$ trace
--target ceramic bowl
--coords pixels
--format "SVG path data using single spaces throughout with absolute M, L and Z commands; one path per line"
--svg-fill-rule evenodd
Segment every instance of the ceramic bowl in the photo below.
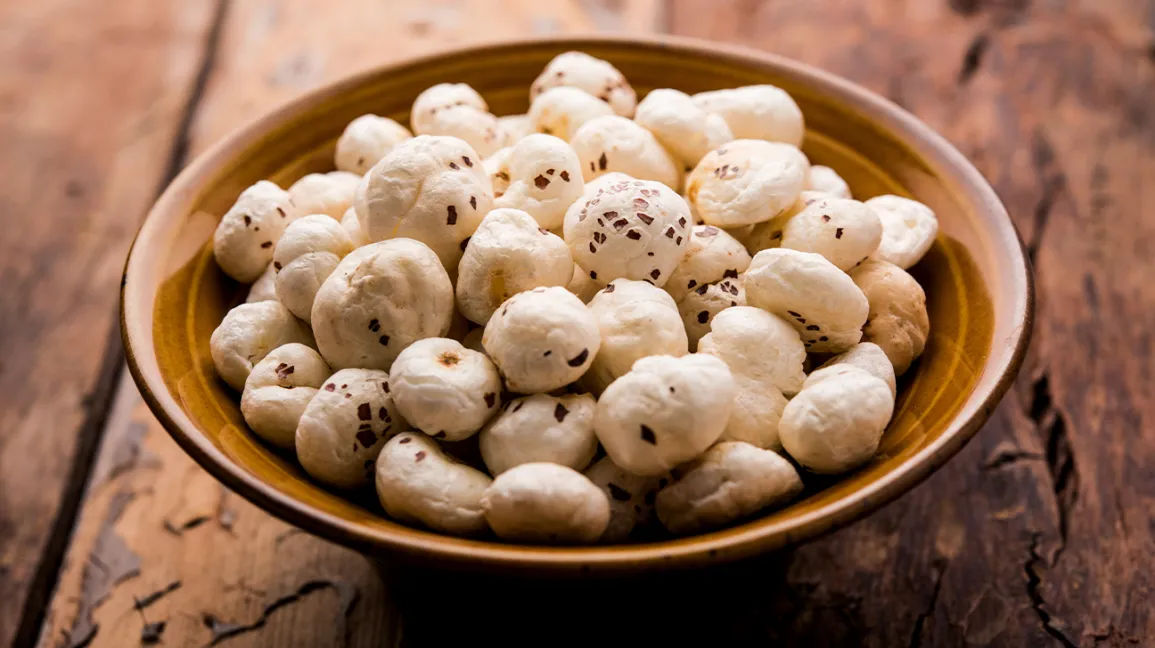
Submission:
M 993 190 L 971 164 L 945 140 L 899 107 L 838 77 L 768 54 L 697 41 L 668 39 L 574 38 L 525 41 L 462 49 L 381 67 L 314 91 L 235 132 L 195 160 L 170 185 L 147 216 L 128 258 L 122 290 L 122 330 L 130 370 L 150 408 L 179 444 L 214 476 L 267 511 L 311 532 L 383 559 L 493 572 L 547 574 L 636 572 L 728 561 L 786 546 L 849 523 L 910 489 L 958 451 L 987 418 L 1018 370 L 1030 332 L 1032 289 L 1029 266 L 1012 223 Z M 274 452 L 245 429 L 236 395 L 216 377 L 209 353 L 209 336 L 228 309 L 243 300 L 246 288 L 224 277 L 213 261 L 210 238 L 218 220 L 245 187 L 263 178 L 286 186 L 305 173 L 330 170 L 335 141 L 348 121 L 366 112 L 387 115 L 407 125 L 410 103 L 422 89 L 445 80 L 467 82 L 482 93 L 495 114 L 522 113 L 527 107 L 529 84 L 555 54 L 577 48 L 615 63 L 641 95 L 653 88 L 671 87 L 690 92 L 762 83 L 780 85 L 798 101 L 806 117 L 805 151 L 814 163 L 832 166 L 848 181 L 858 199 L 884 193 L 909 195 L 933 207 L 940 221 L 940 236 L 928 254 L 912 271 L 927 293 L 931 332 L 925 354 L 902 380 L 896 410 L 877 457 L 863 468 L 811 490 L 792 505 L 714 532 L 682 538 L 613 546 L 543 547 L 452 537 L 392 522 L 369 497 L 354 502 L 311 481 L 290 457 Z

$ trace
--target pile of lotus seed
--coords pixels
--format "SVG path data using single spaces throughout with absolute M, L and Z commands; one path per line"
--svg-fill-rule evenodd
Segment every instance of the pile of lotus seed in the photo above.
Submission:
M 240 393 L 240 410 L 254 434 L 294 455 L 312 479 L 346 494 L 373 485 L 385 513 L 394 520 L 450 534 L 535 543 L 613 543 L 654 534 L 692 535 L 789 503 L 803 491 L 803 474 L 843 474 L 873 459 L 895 406 L 895 381 L 923 351 L 929 328 L 924 291 L 907 271 L 929 250 L 939 229 L 934 211 L 915 200 L 888 194 L 859 202 L 833 168 L 811 165 L 801 149 L 804 116 L 787 92 L 766 84 L 687 95 L 675 89 L 653 89 L 638 103 L 634 89 L 612 64 L 578 51 L 555 57 L 531 85 L 528 114 L 496 117 L 476 90 L 462 83 L 438 83 L 415 98 L 408 128 L 387 117 L 366 114 L 350 122 L 336 143 L 335 172 L 307 174 L 286 190 L 266 180 L 243 191 L 216 229 L 212 250 L 223 273 L 251 286 L 246 302 L 229 311 L 211 337 L 211 357 L 222 380 Z

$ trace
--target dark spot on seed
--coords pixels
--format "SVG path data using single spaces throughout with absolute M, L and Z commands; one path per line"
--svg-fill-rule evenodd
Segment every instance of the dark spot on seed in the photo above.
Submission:
M 736 269 L 727 269 L 722 276 L 725 278 L 738 278 L 738 273 Z
M 626 490 L 611 482 L 607 484 L 607 486 L 612 498 L 619 501 L 627 501 L 631 499 L 631 494 Z
M 455 225 L 457 220 L 457 216 L 456 207 L 452 205 L 447 207 L 447 225 Z
M 559 422 L 563 422 L 569 412 L 569 411 L 562 403 L 558 403 L 555 408 L 554 415 L 555 419 Z
M 669 389 L 670 393 L 676 393 L 676 390 L 674 386 L 669 386 Z
M 680 235 L 678 238 L 677 236 L 676 242 L 675 240 L 676 245 L 680 245 L 682 241 L 682 237 Z
M 567 361 L 567 364 L 572 367 L 578 367 L 582 365 L 587 359 L 589 354 L 588 349 L 583 349 L 578 355 L 571 359 Z
M 686 220 L 684 217 L 680 217 L 678 221 L 679 226 L 683 228 L 686 226 Z
M 535 186 L 540 190 L 544 190 L 550 184 L 550 180 L 543 175 L 539 175 L 535 177 L 534 182 Z
M 821 329 L 818 325 L 808 325 L 807 327 L 806 325 L 806 330 L 811 331 L 817 331 Z
M 825 342 L 829 340 L 828 336 L 820 336 L 818 339 L 818 341 L 823 342 Z
M 484 395 L 484 399 L 488 408 L 494 407 L 496 400 L 496 393 L 487 393 Z
M 369 403 L 363 403 L 358 406 L 357 412 L 358 419 L 362 421 L 366 421 L 371 420 L 372 416 L 371 407 Z
M 390 393 L 390 387 L 388 382 L 382 382 L 381 385 L 383 390 L 386 394 Z
M 656 437 L 652 429 L 644 424 L 640 426 L 640 438 L 644 441 L 653 445 L 656 445 Z
M 552 350 L 545 350 L 547 351 L 543 352 L 543 357 L 548 357 L 552 354 Z
M 626 237 L 632 240 L 638 240 L 641 238 L 641 234 L 638 230 L 631 229 L 626 233 Z
M 280 363 L 275 370 L 276 375 L 282 380 L 286 379 L 289 375 L 293 374 L 295 370 L 295 366 L 284 363 Z
M 636 214 L 639 219 L 647 225 L 652 224 L 654 218 L 646 214 L 640 212 Z
M 277 271 L 281 270 L 283 266 L 278 262 L 274 262 L 274 267 Z
M 520 410 L 524 403 L 523 401 L 519 401 L 512 411 L 516 412 Z
M 654 256 L 654 252 L 650 251 L 648 253 L 647 251 L 647 256 L 652 257 Z
M 624 219 L 619 219 L 613 222 L 612 224 L 615 229 L 619 231 L 623 228 L 628 225 L 628 220 L 623 218 Z
M 398 443 L 401 444 L 406 444 L 412 441 L 412 437 L 406 437 L 401 439 Z
M 329 392 L 331 392 L 335 391 L 336 387 L 333 383 L 328 383 L 330 384 L 325 385 L 324 389 Z
M 800 313 L 791 310 L 787 310 L 787 313 L 792 316 L 797 318 L 801 316 Z
M 613 293 L 615 289 L 615 285 L 613 284 L 608 284 L 603 290 L 603 292 L 608 293 Z
M 600 170 L 606 170 L 608 161 L 604 151 L 600 156 L 598 160 L 598 165 L 599 163 Z
M 391 418 L 386 408 L 381 406 L 378 411 L 378 418 L 382 420 L 388 420 Z
M 841 238 L 843 234 L 844 228 L 840 227 L 836 228 L 835 237 L 837 239 L 841 239 Z
M 591 253 L 596 253 L 597 249 L 594 243 L 590 241 L 589 245 L 589 249 Z
M 418 451 L 415 455 L 415 462 L 419 462 L 423 460 L 426 456 L 426 452 L 424 451 Z
M 660 270 L 655 268 L 651 271 L 650 275 L 652 279 L 657 280 L 660 276 Z
M 346 393 L 345 395 L 344 393 L 344 398 L 349 399 L 353 398 L 351 393 Z
M 361 430 L 356 433 L 355 437 L 357 441 L 361 443 L 361 445 L 367 448 L 371 447 L 376 442 L 377 438 L 373 431 L 371 429 L 367 430 Z
M 251 224 L 252 220 L 250 216 L 246 214 L 246 215 L 243 216 L 243 220 L 246 227 L 247 227 Z
M 568 171 L 564 170 L 559 174 L 559 175 L 563 181 L 568 182 L 569 182 L 570 178 L 569 177 Z
M 708 321 L 709 317 L 709 312 L 705 310 L 698 312 L 697 318 L 698 322 L 704 325 Z
M 696 280 L 692 279 L 690 279 L 687 284 L 687 289 L 693 289 L 697 284 Z
M 462 159 L 466 166 L 470 167 L 474 166 L 471 160 L 468 156 L 463 156 Z
M 450 162 L 449 165 L 450 168 L 455 170 L 459 169 L 459 166 L 454 162 Z
M 372 332 L 378 332 L 380 328 L 380 324 L 378 319 L 372 319 L 368 325 L 368 329 Z
M 468 245 L 469 242 L 471 237 L 467 237 L 461 241 L 460 246 L 459 246 L 462 251 L 464 251 Z
M 675 231 L 673 227 L 669 227 L 665 232 L 665 236 L 668 238 L 674 238 L 675 235 Z
M 379 337 L 379 344 L 386 346 L 389 344 L 390 337 L 387 335 L 383 335 Z
M 703 284 L 696 289 L 695 292 L 700 295 L 705 295 L 708 290 L 708 284 Z
M 476 197 L 471 195 L 469 203 L 470 201 L 471 208 L 476 209 L 477 207 L 477 202 Z
M 596 272 L 594 271 L 590 271 L 589 274 L 590 278 L 596 280 L 597 276 Z
M 822 221 L 825 222 L 829 222 L 832 218 L 828 215 L 825 214 L 821 216 Z
M 273 243 L 272 241 L 266 241 L 261 244 L 260 247 L 266 249 L 272 247 Z

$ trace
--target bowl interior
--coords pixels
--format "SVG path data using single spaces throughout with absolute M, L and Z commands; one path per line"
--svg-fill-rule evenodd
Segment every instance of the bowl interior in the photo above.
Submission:
M 1017 364 L 1030 297 L 1025 263 L 1011 224 L 988 186 L 956 152 L 899 109 L 835 78 L 771 57 L 692 44 L 597 39 L 522 43 L 441 55 L 363 75 L 309 95 L 231 136 L 184 171 L 157 205 L 136 241 L 127 272 L 124 305 L 125 336 L 133 372 L 153 410 L 182 445 L 219 478 L 277 514 L 322 535 L 356 546 L 446 562 L 633 569 L 682 557 L 682 564 L 730 558 L 782 545 L 851 520 L 903 491 L 956 451 L 988 414 Z M 246 186 L 265 177 L 285 186 L 307 172 L 331 170 L 334 143 L 347 121 L 370 111 L 408 123 L 408 107 L 421 89 L 440 81 L 464 81 L 483 93 L 496 115 L 525 112 L 529 84 L 554 54 L 576 47 L 617 64 L 641 95 L 652 88 L 673 87 L 688 92 L 769 82 L 785 88 L 800 103 L 808 123 L 804 149 L 814 163 L 830 165 L 847 179 L 858 199 L 884 193 L 907 194 L 932 206 L 941 221 L 940 237 L 924 260 L 911 270 L 927 293 L 931 332 L 926 352 L 901 382 L 897 408 L 878 455 L 869 465 L 840 479 L 826 480 L 790 506 L 724 530 L 691 538 L 609 547 L 543 548 L 452 538 L 403 526 L 388 520 L 369 498 L 350 500 L 311 481 L 291 458 L 274 452 L 248 432 L 239 411 L 238 396 L 216 378 L 208 350 L 209 336 L 229 308 L 243 300 L 246 289 L 225 277 L 213 262 L 210 240 L 217 221 Z

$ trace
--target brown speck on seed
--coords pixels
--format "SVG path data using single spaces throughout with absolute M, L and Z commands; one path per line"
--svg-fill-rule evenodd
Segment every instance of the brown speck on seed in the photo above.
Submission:
M 569 411 L 563 404 L 559 403 L 555 406 L 554 417 L 559 423 L 564 421 L 569 412 Z
M 488 408 L 494 407 L 496 400 L 496 393 L 487 393 L 484 395 L 484 399 Z
M 380 325 L 379 320 L 375 318 L 370 321 L 368 325 L 368 329 L 372 332 L 378 332 L 380 329 Z
M 818 341 L 823 342 L 825 342 L 829 340 L 828 336 L 823 335 L 825 336 L 820 336 L 818 339 Z
M 657 444 L 656 437 L 652 429 L 644 424 L 640 426 L 640 436 L 642 440 L 653 445 Z
M 471 208 L 475 209 L 476 211 L 477 206 L 477 202 L 476 197 L 471 195 L 469 203 L 470 201 Z
M 278 206 L 276 210 L 280 215 L 283 219 L 284 218 L 288 216 L 283 208 Z
M 591 253 L 596 253 L 597 249 L 594 243 L 595 242 L 590 242 L 588 247 Z
M 696 280 L 692 279 L 690 279 L 687 284 L 687 289 L 693 289 L 697 284 Z
M 672 239 L 675 235 L 675 231 L 673 227 L 669 227 L 665 232 L 665 236 Z
M 650 203 L 643 198 L 634 198 L 633 203 L 634 207 L 638 209 L 647 209 Z
M 367 421 L 371 420 L 372 416 L 371 407 L 369 403 L 363 403 L 358 406 L 357 412 L 359 420 L 363 421 Z
M 608 161 L 605 153 L 604 152 L 599 156 L 598 162 L 600 170 L 605 170 L 607 167 Z
M 548 357 L 552 354 L 552 350 L 547 350 L 543 352 L 543 357 Z
M 669 390 L 671 394 L 676 393 L 676 390 L 674 386 L 669 386 Z
M 462 160 L 466 165 L 466 166 L 470 167 L 474 166 L 471 160 L 468 156 L 464 156 L 463 155 Z
M 652 257 L 654 256 L 654 252 L 650 251 L 648 253 L 647 251 L 647 256 Z
M 415 455 L 415 462 L 419 462 L 423 460 L 426 456 L 426 452 L 424 451 L 418 451 Z
M 583 349 L 578 355 L 573 358 L 568 360 L 567 364 L 572 367 L 578 367 L 585 363 L 587 359 L 589 354 L 588 349 Z
M 611 482 L 608 482 L 607 486 L 612 498 L 619 501 L 627 501 L 631 498 L 631 494 L 626 490 Z
M 388 382 L 382 382 L 381 385 L 383 390 L 386 394 L 390 393 L 390 387 Z
M 546 174 L 551 176 L 555 174 L 555 170 L 556 169 L 550 168 L 546 170 Z
M 709 319 L 709 312 L 705 310 L 698 312 L 697 321 L 702 324 L 705 324 Z
M 371 447 L 376 442 L 377 438 L 373 431 L 371 429 L 367 430 L 361 430 L 356 433 L 355 437 L 360 444 L 367 448 Z
M 379 337 L 379 344 L 386 346 L 389 344 L 390 337 L 387 335 L 383 335 Z
M 398 443 L 401 444 L 406 444 L 411 442 L 413 438 L 409 437 L 405 437 L 401 439 L 400 439 Z
M 276 375 L 282 380 L 286 379 L 289 375 L 293 374 L 295 370 L 295 366 L 284 363 L 280 363 L 275 370 Z
M 702 284 L 695 292 L 700 295 L 704 295 L 707 292 L 708 288 L 708 284 Z
M 597 276 L 596 271 L 592 271 L 592 269 L 589 273 L 590 278 L 593 279 L 597 280 Z
M 685 218 L 681 216 L 678 220 L 678 222 L 679 226 L 683 228 L 685 227 L 687 222 Z
M 384 421 L 386 421 L 391 418 L 388 413 L 387 408 L 381 406 L 378 411 L 378 418 Z
M 570 178 L 568 172 L 569 171 L 563 170 L 559 175 L 562 180 L 566 182 L 569 182 Z
M 800 313 L 791 310 L 787 310 L 787 313 L 793 317 L 798 318 L 796 317 L 801 317 Z
M 681 245 L 683 239 L 680 235 L 679 237 L 677 237 L 675 241 L 676 245 Z
M 283 266 L 278 262 L 274 262 L 274 267 L 277 271 L 281 270 Z
M 613 284 L 608 284 L 603 290 L 603 292 L 608 293 L 613 293 L 615 289 L 615 285 Z
M 460 246 L 459 246 L 462 251 L 464 251 L 468 245 L 469 242 L 471 237 L 467 237 L 461 241 Z
M 594 162 L 592 161 L 590 162 L 590 166 L 591 172 L 592 172 L 596 171 L 596 167 Z
M 535 186 L 540 190 L 544 190 L 550 184 L 550 180 L 543 175 L 539 175 L 535 177 L 534 182 Z
M 647 214 L 640 212 L 636 214 L 641 221 L 647 225 L 652 224 L 654 219 Z
M 835 234 L 835 238 L 840 240 L 842 236 L 844 231 L 844 228 L 840 227 L 836 229 Z
M 738 278 L 738 271 L 735 269 L 727 269 L 722 276 L 725 278 Z
M 352 394 L 350 393 L 345 393 L 344 396 L 345 399 L 350 399 L 352 398 Z
M 505 171 L 500 171 L 494 176 L 505 181 L 509 181 L 511 176 Z
M 828 222 L 832 219 L 831 218 L 828 214 L 822 214 L 821 218 L 823 222 Z
M 516 412 L 520 410 L 524 403 L 525 402 L 518 402 L 516 406 L 515 405 L 512 411 Z
M 807 327 L 806 325 L 806 330 L 811 331 L 817 331 L 821 329 L 818 325 L 808 325 Z
M 456 163 L 451 161 L 450 163 L 449 161 L 449 168 L 455 170 L 459 169 L 459 167 Z
M 460 357 L 455 353 L 451 351 L 445 351 L 438 356 L 438 361 L 445 366 L 454 366 L 460 361 Z
M 251 217 L 247 214 L 243 216 L 243 220 L 246 227 L 250 226 L 252 221 Z
M 324 390 L 325 388 L 325 391 L 331 392 L 335 391 L 336 387 L 334 383 L 330 383 L 325 385 Z
M 457 220 L 457 216 L 456 207 L 452 205 L 447 206 L 447 225 L 455 225 Z
M 267 241 L 262 243 L 261 243 L 260 247 L 264 249 L 265 249 L 269 248 L 273 246 L 273 242 L 271 241 Z
M 660 270 L 655 268 L 651 271 L 650 275 L 652 279 L 657 280 L 660 276 Z

